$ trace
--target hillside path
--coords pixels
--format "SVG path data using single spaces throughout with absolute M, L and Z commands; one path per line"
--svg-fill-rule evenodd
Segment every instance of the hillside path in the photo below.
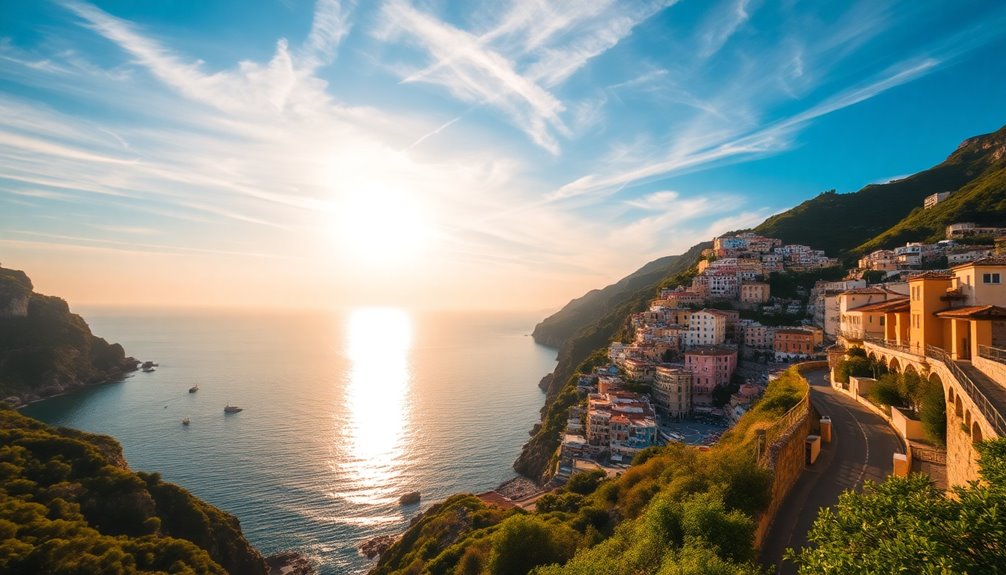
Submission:
M 806 468 L 785 499 L 763 544 L 761 558 L 766 565 L 775 566 L 775 573 L 787 575 L 796 573 L 796 564 L 781 561 L 784 550 L 788 547 L 798 549 L 806 544 L 806 536 L 818 514 L 820 508 L 836 504 L 840 493 L 848 489 L 860 489 L 865 480 L 881 482 L 893 471 L 893 453 L 905 453 L 901 440 L 881 417 L 830 386 L 827 368 L 807 372 L 805 376 L 811 385 L 811 402 L 821 416 L 830 416 L 832 420 L 832 440 L 830 444 L 822 444 L 821 452 L 816 462 Z

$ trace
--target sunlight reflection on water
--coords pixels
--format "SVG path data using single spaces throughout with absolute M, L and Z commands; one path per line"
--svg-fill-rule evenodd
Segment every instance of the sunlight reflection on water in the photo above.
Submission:
M 403 455 L 403 434 L 408 416 L 407 397 L 412 377 L 409 365 L 409 353 L 412 342 L 412 319 L 406 311 L 388 308 L 362 308 L 351 313 L 345 322 L 347 356 L 350 361 L 349 381 L 345 388 L 345 400 L 349 411 L 348 428 L 335 436 L 347 437 L 348 445 L 341 447 L 340 467 L 348 474 L 356 488 L 355 493 L 343 493 L 342 496 L 356 503 L 385 504 L 394 500 L 396 495 L 391 488 L 401 471 Z

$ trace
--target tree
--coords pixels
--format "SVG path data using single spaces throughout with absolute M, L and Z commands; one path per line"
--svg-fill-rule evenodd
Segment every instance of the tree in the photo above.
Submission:
M 573 555 L 579 534 L 570 527 L 559 524 L 549 524 L 538 518 L 525 515 L 515 515 L 504 521 L 494 535 L 488 563 L 488 572 L 492 575 L 525 575 L 538 566 L 565 562 Z
M 798 551 L 788 550 L 787 557 L 798 563 L 800 574 L 917 573 L 976 573 L 991 574 L 1006 573 L 1006 439 L 978 444 L 982 480 L 956 487 L 949 497 L 931 483 L 927 475 L 913 474 L 906 478 L 891 477 L 881 484 L 867 482 L 862 493 L 848 491 L 842 494 L 835 510 L 824 508 L 807 537 L 811 545 Z

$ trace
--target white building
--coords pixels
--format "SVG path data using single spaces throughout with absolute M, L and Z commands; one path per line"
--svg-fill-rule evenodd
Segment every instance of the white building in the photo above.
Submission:
M 684 346 L 691 347 L 705 345 L 717 345 L 725 342 L 727 329 L 726 325 L 727 315 L 718 310 L 710 309 L 705 309 L 693 312 L 689 316 L 688 329 L 684 334 Z

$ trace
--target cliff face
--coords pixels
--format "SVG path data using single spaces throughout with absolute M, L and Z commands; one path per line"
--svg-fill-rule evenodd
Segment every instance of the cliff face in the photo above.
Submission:
M 162 482 L 157 474 L 134 473 L 127 468 L 119 445 L 113 438 L 66 429 L 54 428 L 5 408 L 0 408 L 0 513 L 0 573 L 65 573 L 156 572 L 266 575 L 266 562 L 243 538 L 237 518 L 199 500 L 180 487 Z
M 136 369 L 136 361 L 127 357 L 120 344 L 110 344 L 104 339 L 94 336 L 84 320 L 78 315 L 71 313 L 66 302 L 60 298 L 34 293 L 30 279 L 21 271 L 0 269 L 0 401 L 17 404 L 92 384 L 113 381 Z
M 0 268 L 0 319 L 26 316 L 33 288 L 31 281 L 23 271 Z

